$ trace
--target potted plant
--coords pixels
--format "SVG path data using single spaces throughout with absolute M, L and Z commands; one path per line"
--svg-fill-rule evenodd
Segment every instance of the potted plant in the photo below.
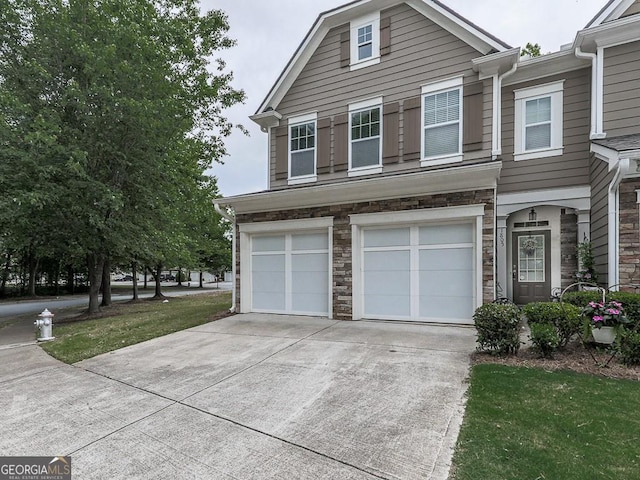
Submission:
M 627 318 L 621 303 L 614 301 L 604 302 L 592 302 L 582 309 L 582 315 L 588 319 L 592 334 L 596 343 L 607 344 L 612 344 L 616 337 L 620 326 L 629 322 Z
M 591 242 L 585 241 L 578 244 L 577 249 L 578 264 L 581 266 L 575 276 L 578 282 L 592 283 L 597 284 L 597 273 L 595 269 L 595 258 L 593 254 Z M 584 290 L 589 288 L 583 287 Z

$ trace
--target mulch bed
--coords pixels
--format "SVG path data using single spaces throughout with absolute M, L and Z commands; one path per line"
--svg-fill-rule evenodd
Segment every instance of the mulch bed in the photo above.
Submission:
M 511 355 L 502 357 L 483 352 L 475 352 L 471 358 L 473 364 L 484 364 L 489 363 L 513 366 L 542 368 L 549 371 L 562 370 L 569 370 L 581 373 L 596 375 L 610 378 L 625 379 L 640 381 L 640 366 L 626 366 L 622 364 L 614 357 L 606 367 L 602 366 L 610 359 L 611 354 L 602 349 L 589 344 L 584 346 L 577 340 L 570 343 L 565 349 L 557 351 L 553 358 L 549 359 L 542 358 L 528 347 L 521 348 L 517 355 Z M 596 363 L 589 352 L 593 353 L 597 361 Z

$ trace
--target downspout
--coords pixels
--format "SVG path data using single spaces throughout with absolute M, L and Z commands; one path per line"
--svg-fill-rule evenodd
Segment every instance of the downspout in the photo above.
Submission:
M 232 223 L 233 228 L 232 232 L 232 305 L 228 312 L 234 313 L 236 310 L 236 220 L 235 216 L 231 215 L 220 207 L 220 204 L 214 202 L 214 207 L 217 213 L 221 215 L 225 219 Z
M 502 81 L 516 72 L 519 63 L 516 61 L 511 69 L 501 75 L 493 75 L 493 91 L 494 101 L 493 103 L 494 109 L 493 115 L 494 129 L 492 159 L 495 160 L 502 155 L 502 114 L 501 110 L 502 106 Z
M 601 133 L 598 128 L 597 113 L 599 109 L 598 94 L 598 57 L 595 53 L 583 52 L 580 47 L 575 47 L 575 57 L 583 59 L 590 59 L 592 63 L 591 98 L 591 126 L 590 139 L 601 138 Z
M 618 163 L 617 169 L 611 182 L 608 191 L 608 285 L 617 285 L 620 283 L 619 274 L 619 187 L 624 177 L 630 171 L 630 163 L 629 159 L 621 159 Z

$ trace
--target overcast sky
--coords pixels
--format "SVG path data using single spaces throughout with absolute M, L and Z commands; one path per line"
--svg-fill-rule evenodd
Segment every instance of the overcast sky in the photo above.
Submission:
M 242 124 L 251 132 L 248 138 L 238 131 L 226 140 L 229 156 L 225 158 L 224 165 L 215 165 L 211 173 L 217 177 L 220 191 L 225 197 L 267 189 L 267 136 L 247 117 L 253 114 L 320 13 L 344 4 L 350 0 L 201 0 L 202 10 L 221 9 L 229 15 L 230 37 L 237 39 L 237 46 L 221 55 L 235 76 L 234 87 L 245 90 L 247 102 L 227 110 L 226 115 L 233 122 Z M 545 53 L 559 50 L 561 45 L 572 42 L 577 31 L 583 28 L 607 2 L 603 0 L 440 0 L 452 9 L 513 47 L 523 46 L 528 42 L 539 43 Z

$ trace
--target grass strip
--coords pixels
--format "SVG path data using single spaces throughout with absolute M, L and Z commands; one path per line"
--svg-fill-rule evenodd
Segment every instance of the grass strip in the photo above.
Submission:
M 550 372 L 541 369 L 485 364 L 475 366 L 472 370 L 465 417 L 454 456 L 451 478 L 457 480 L 476 480 L 480 479 L 567 480 L 604 479 L 619 480 L 640 478 L 640 402 L 640 383 L 569 372 Z
M 146 301 L 137 303 L 117 305 L 99 318 L 54 325 L 55 340 L 41 344 L 44 350 L 57 359 L 70 364 L 108 352 L 202 324 L 222 315 L 230 308 L 231 293 L 224 293 L 216 295 L 195 295 L 183 297 L 169 297 L 166 303 L 159 301 Z

